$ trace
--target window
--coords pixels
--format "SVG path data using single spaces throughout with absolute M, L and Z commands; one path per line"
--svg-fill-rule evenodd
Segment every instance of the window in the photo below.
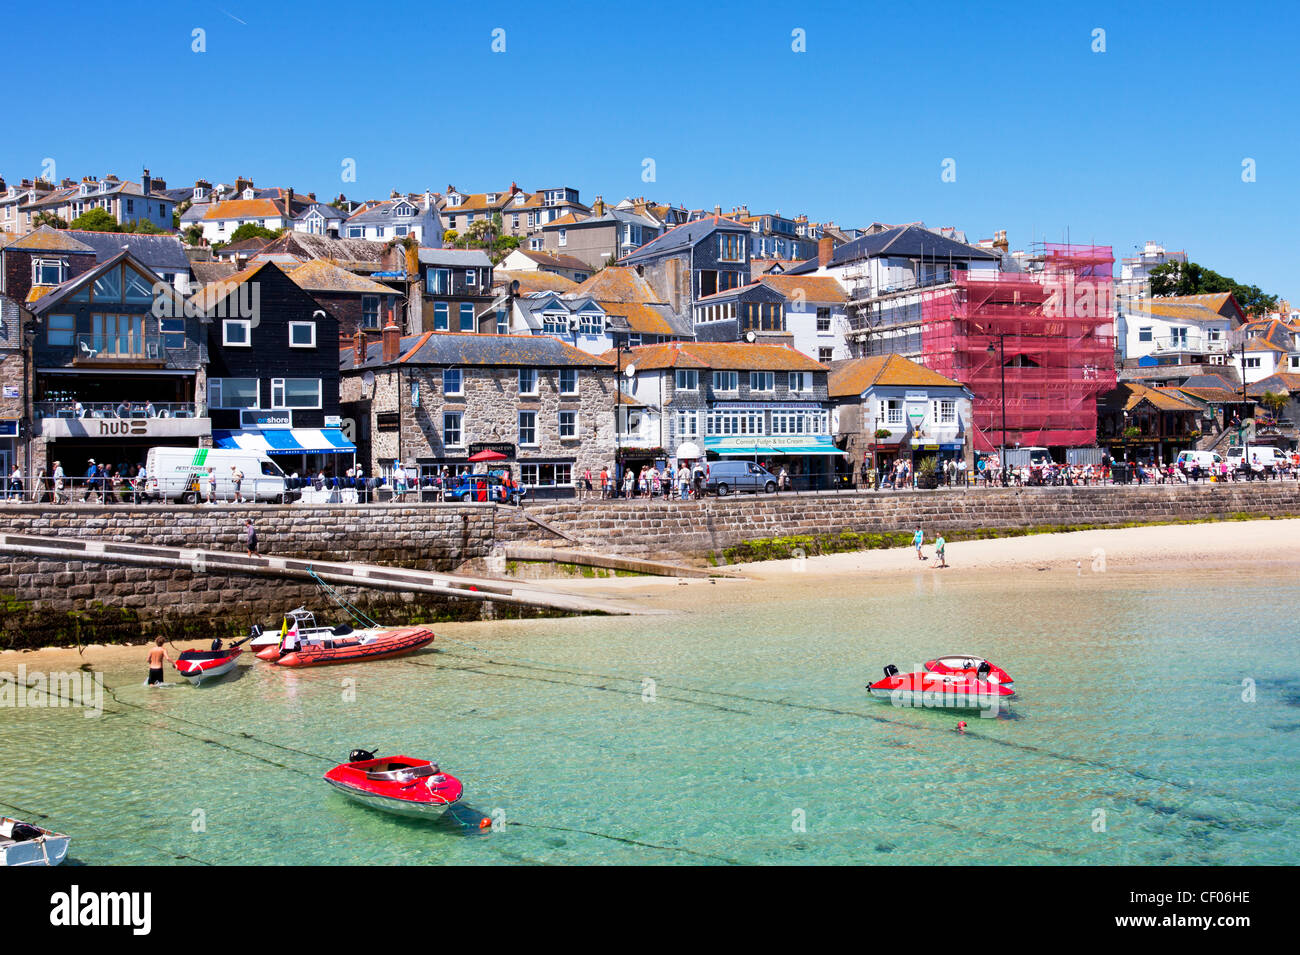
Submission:
M 558 230 L 558 246 L 567 246 L 567 230 L 562 228 L 563 229 Z
M 428 271 L 427 279 L 429 287 L 427 291 L 431 294 L 445 295 L 450 294 L 451 278 L 451 273 L 449 269 L 441 268 L 435 268 Z
M 259 381 L 255 378 L 213 378 L 208 380 L 208 397 L 210 409 L 259 409 Z
M 750 372 L 750 390 L 760 392 L 769 392 L 775 390 L 775 376 L 774 372 Z
M 1151 327 L 1140 327 L 1138 338 L 1139 342 L 1152 342 L 1153 338 L 1153 331 Z
M 123 301 L 138 304 L 152 303 L 154 295 L 152 285 L 140 274 L 129 268 L 124 268 L 123 273 L 125 280 L 124 286 Z M 174 277 L 163 274 L 164 281 L 174 282 Z
M 286 379 L 272 379 L 271 388 L 271 407 L 276 409 L 285 408 L 294 408 L 317 409 L 322 407 L 321 379 L 308 379 L 288 378 Z
M 881 401 L 880 406 L 880 418 L 885 421 L 888 425 L 902 425 L 903 421 L 903 404 L 901 400 L 891 400 Z
M 579 332 L 586 334 L 599 335 L 603 333 L 603 315 L 595 312 L 585 312 L 579 314 Z
M 738 391 L 738 373 L 734 371 L 714 371 L 712 377 L 714 391 Z
M 562 410 L 558 413 L 559 433 L 561 440 L 575 440 L 578 436 L 578 412 L 570 410 Z
M 566 368 L 559 371 L 559 390 L 562 395 L 576 395 L 578 392 L 578 369 Z
M 251 347 L 251 320 L 229 319 L 223 321 L 223 336 L 222 340 L 223 346 L 234 347 Z
M 694 437 L 698 436 L 698 413 L 690 411 L 677 411 L 677 435 L 680 437 Z
M 941 399 L 937 402 L 938 408 L 938 422 L 941 424 L 954 424 L 956 421 L 956 401 L 953 399 Z
M 816 331 L 819 333 L 829 333 L 831 330 L 831 310 L 827 307 L 819 307 L 816 311 Z
M 395 227 L 394 232 L 395 236 L 400 237 L 406 236 L 409 231 L 409 227 L 404 225 Z
M 789 388 L 790 392 L 809 393 L 813 390 L 813 378 L 811 372 L 791 372 L 789 375 Z
M 520 368 L 518 374 L 518 381 L 519 393 L 522 395 L 538 395 L 538 374 L 536 369 L 524 368 Z
M 449 307 L 447 303 L 434 303 L 434 331 L 449 331 Z
M 502 335 L 507 334 L 509 329 L 508 320 L 508 312 L 504 309 L 498 309 L 496 313 L 496 333 Z
M 51 315 L 47 320 L 47 344 L 51 346 L 72 346 L 75 326 L 75 319 L 73 315 Z
M 693 369 L 678 369 L 675 373 L 675 386 L 677 390 L 693 391 L 698 390 L 698 371 Z
M 532 487 L 545 486 L 568 486 L 572 484 L 572 464 L 567 463 L 559 464 L 534 464 L 528 463 L 520 465 L 520 480 L 523 485 Z
M 462 430 L 463 414 L 459 412 L 445 412 L 443 416 L 443 442 L 446 447 L 458 447 L 462 445 Z
M 818 362 L 825 364 L 831 362 L 833 359 L 833 355 L 834 351 L 833 347 L 820 347 L 818 350 Z
M 1188 327 L 1173 327 L 1170 336 L 1172 346 L 1177 347 L 1186 347 L 1188 339 Z
M 1208 331 L 1208 340 L 1211 342 L 1220 342 L 1222 339 L 1222 330 L 1218 328 L 1210 328 Z
M 1249 357 L 1244 359 L 1243 364 L 1245 368 L 1261 368 L 1261 359 L 1257 357 Z
M 568 328 L 567 313 L 563 312 L 552 312 L 548 313 L 543 313 L 543 324 L 542 329 L 544 334 L 551 335 L 566 335 Z
M 720 412 L 707 415 L 708 435 L 757 435 L 766 434 L 763 412 Z
M 289 346 L 295 348 L 314 348 L 316 344 L 316 326 L 314 322 L 291 322 L 289 324 Z
M 724 233 L 720 235 L 719 260 L 724 261 L 743 261 L 745 250 L 745 236 L 738 234 Z
M 186 345 L 186 337 L 185 320 L 181 318 L 163 318 L 160 323 L 164 341 L 164 346 L 169 349 L 183 349 Z
M 473 303 L 461 303 L 459 307 L 459 331 L 464 332 L 472 332 L 476 331 L 474 308 Z
M 476 270 L 467 270 L 465 274 L 465 281 L 467 286 L 476 286 L 477 282 L 477 274 Z
M 363 238 L 364 232 L 364 227 L 348 227 L 348 238 Z M 223 230 L 226 224 L 222 222 L 221 227 Z
M 378 296 L 362 296 L 362 324 L 364 328 L 378 328 L 380 321 L 380 300 Z
M 455 368 L 444 369 L 442 377 L 444 395 L 459 395 L 463 394 L 463 389 L 462 370 Z
M 537 445 L 536 425 L 537 411 L 523 411 L 518 413 L 518 444 L 523 445 Z
M 65 280 L 67 265 L 64 260 L 56 259 L 36 259 L 33 263 L 33 285 L 59 285 Z

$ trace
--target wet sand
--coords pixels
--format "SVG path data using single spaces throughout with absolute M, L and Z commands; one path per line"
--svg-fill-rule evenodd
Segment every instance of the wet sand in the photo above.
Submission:
M 1300 571 L 1300 520 L 1247 521 L 1098 530 L 947 544 L 947 569 L 937 567 L 932 534 L 928 529 L 923 561 L 918 561 L 911 547 L 732 565 L 726 570 L 741 577 L 718 579 L 637 577 L 565 578 L 549 582 L 556 590 L 602 597 L 663 611 L 717 612 L 733 602 L 778 600 L 811 588 L 841 589 L 924 572 L 943 582 L 1019 579 L 1027 588 L 1063 577 L 1101 573 L 1140 576 L 1189 570 L 1220 569 L 1274 576 Z M 0 671 L 12 671 L 20 662 L 30 669 L 67 670 L 89 665 L 95 668 L 137 665 L 144 680 L 148 644 L 138 644 L 0 652 Z M 447 623 L 434 629 L 468 640 L 481 623 Z M 185 649 L 206 649 L 206 640 L 165 644 L 170 659 Z M 511 621 L 507 628 L 525 633 L 535 620 Z M 169 664 L 166 670 L 169 683 L 182 679 Z

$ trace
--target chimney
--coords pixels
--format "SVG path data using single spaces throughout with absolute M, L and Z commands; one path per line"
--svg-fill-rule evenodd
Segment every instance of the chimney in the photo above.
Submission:
M 236 193 L 242 193 L 244 190 L 253 186 L 252 180 L 241 176 L 236 179 L 235 188 Z
M 641 215 L 645 215 L 647 208 L 647 200 L 643 197 L 639 197 L 633 201 L 633 209 L 636 214 Z
M 821 238 L 818 242 L 818 264 L 819 268 L 824 268 L 829 266 L 832 258 L 834 247 L 834 242 L 830 236 Z
M 382 361 L 387 364 L 396 361 L 400 354 L 400 330 L 390 319 L 389 323 L 382 329 Z
M 142 173 L 141 186 L 143 196 L 148 197 L 152 195 L 153 184 L 149 168 L 144 168 Z
M 1000 230 L 995 232 L 994 240 L 992 244 L 994 248 L 998 249 L 1005 253 L 1009 251 L 1009 243 L 1007 239 L 1007 235 L 1006 230 Z
M 307 194 L 310 201 L 315 202 L 316 200 L 316 195 L 314 192 L 310 192 Z
M 592 212 L 593 216 L 598 217 L 603 216 L 606 210 L 602 195 L 597 195 L 594 202 L 593 201 Z
M 512 196 L 520 191 L 520 186 L 519 188 L 516 182 L 512 181 L 510 187 L 509 194 Z
M 285 213 L 287 217 L 293 217 L 292 206 L 294 199 L 294 190 L 292 187 L 288 187 L 286 194 L 285 207 Z
M 742 205 L 740 208 L 740 213 L 742 217 L 748 217 L 750 213 L 749 212 L 747 205 Z M 779 215 L 779 209 L 778 212 Z
M 358 367 L 364 363 L 366 355 L 366 339 L 363 331 L 359 327 L 355 333 L 353 339 L 353 353 L 354 367 Z
M 0 175 L 0 192 L 6 191 L 7 187 L 2 175 Z
M 715 204 L 714 211 L 714 216 L 720 216 L 722 212 L 720 204 Z

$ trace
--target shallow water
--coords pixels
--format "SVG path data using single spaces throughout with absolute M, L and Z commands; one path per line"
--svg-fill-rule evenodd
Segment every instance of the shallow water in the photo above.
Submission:
M 692 583 L 686 612 L 650 617 L 521 621 L 451 626 L 431 651 L 400 660 L 292 672 L 258 663 L 210 686 L 146 689 L 142 669 L 106 671 L 106 712 L 93 720 L 74 709 L 0 709 L 0 812 L 45 815 L 44 823 L 72 835 L 71 861 L 87 863 L 951 863 L 1295 864 L 1300 851 L 1300 664 L 1292 626 L 1300 590 L 1246 573 L 941 576 L 928 569 L 875 582 L 800 580 L 793 587 Z M 319 780 L 322 773 L 356 746 L 436 758 L 467 785 L 465 802 L 439 822 L 413 822 L 354 805 Z M 1008 717 L 899 709 L 868 699 L 863 687 L 889 662 L 904 669 L 949 651 L 983 653 L 1013 673 L 1018 694 Z M 1243 701 L 1244 680 L 1254 681 L 1255 701 Z

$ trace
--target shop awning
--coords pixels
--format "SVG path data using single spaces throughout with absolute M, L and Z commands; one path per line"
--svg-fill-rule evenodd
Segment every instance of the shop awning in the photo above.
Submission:
M 705 449 L 719 456 L 768 457 L 822 455 L 843 455 L 843 450 L 835 446 L 830 436 L 809 435 L 805 436 L 756 436 L 745 438 L 705 438 Z
M 272 455 L 314 453 L 355 454 L 357 448 L 343 436 L 341 429 L 326 428 L 322 429 L 278 429 L 231 431 L 213 430 L 213 439 L 215 448 L 259 451 Z

